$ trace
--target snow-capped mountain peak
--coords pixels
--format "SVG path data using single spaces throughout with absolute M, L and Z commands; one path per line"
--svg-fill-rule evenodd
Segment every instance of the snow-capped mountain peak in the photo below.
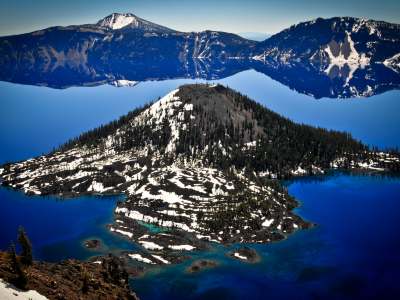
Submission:
M 95 23 L 97 25 L 115 30 L 123 30 L 137 32 L 151 32 L 170 33 L 175 31 L 166 27 L 147 21 L 136 16 L 130 13 L 125 13 L 121 14 L 117 13 L 114 13 Z
M 97 22 L 96 24 L 104 27 L 108 27 L 112 29 L 120 29 L 134 22 L 137 24 L 138 23 L 137 18 L 134 14 L 126 13 L 122 14 L 114 13 L 109 16 Z

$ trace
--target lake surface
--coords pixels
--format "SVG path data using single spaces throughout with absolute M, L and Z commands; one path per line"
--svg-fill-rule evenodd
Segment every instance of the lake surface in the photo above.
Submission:
M 255 264 L 247 264 L 228 258 L 225 249 L 217 245 L 213 251 L 190 254 L 195 258 L 213 258 L 223 262 L 220 267 L 192 275 L 185 274 L 184 269 L 193 261 L 167 268 L 151 268 L 144 278 L 131 280 L 132 287 L 141 299 L 396 299 L 400 292 L 400 246 L 398 231 L 400 220 L 397 216 L 400 206 L 400 185 L 398 179 L 388 177 L 382 178 L 367 176 L 356 177 L 340 175 L 306 178 L 296 181 L 285 182 L 291 195 L 301 200 L 302 206 L 295 211 L 303 217 L 320 225 L 309 230 L 301 231 L 277 244 L 252 246 L 262 255 L 262 262 Z M 400 145 L 400 91 L 394 90 L 376 94 L 367 98 L 351 98 L 347 99 L 327 98 L 316 99 L 293 91 L 294 87 L 267 76 L 268 72 L 256 66 L 251 70 L 241 69 L 237 72 L 228 72 L 228 77 L 197 79 L 192 78 L 157 81 L 144 81 L 132 87 L 117 87 L 107 84 L 91 87 L 74 87 L 66 89 L 55 89 L 28 84 L 24 85 L 1 81 L 0 86 L 0 164 L 48 153 L 53 147 L 77 135 L 114 119 L 141 105 L 157 99 L 183 84 L 194 83 L 219 83 L 235 89 L 293 121 L 336 130 L 346 130 L 365 143 L 383 148 Z M 87 197 L 70 200 L 59 200 L 55 198 L 26 197 L 20 192 L 0 186 L 0 248 L 7 249 L 12 238 L 16 242 L 19 226 L 23 225 L 35 249 L 35 259 L 54 262 L 69 258 L 84 259 L 102 253 L 114 252 L 118 249 L 134 250 L 138 248 L 127 240 L 108 232 L 104 225 L 111 222 L 117 196 Z M 101 238 L 105 246 L 97 250 L 88 250 L 81 245 L 84 240 L 93 237 Z

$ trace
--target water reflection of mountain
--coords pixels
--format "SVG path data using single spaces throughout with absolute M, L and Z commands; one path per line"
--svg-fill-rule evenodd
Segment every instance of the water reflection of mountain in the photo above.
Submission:
M 315 64 L 290 61 L 262 60 L 246 60 L 230 59 L 226 60 L 212 59 L 170 59 L 154 60 L 148 59 L 138 60 L 129 60 L 108 61 L 98 60 L 35 61 L 13 62 L 6 62 L 0 65 L 0 80 L 14 83 L 43 86 L 60 89 L 76 86 L 93 86 L 108 84 L 119 87 L 124 86 L 133 86 L 143 81 L 154 80 L 163 80 L 185 78 L 211 80 L 221 79 L 249 69 L 253 69 L 287 86 L 294 91 L 319 99 L 324 97 L 335 98 L 367 97 L 400 88 L 400 74 L 394 70 L 382 64 L 362 64 L 348 62 L 322 63 Z
M 382 64 L 360 64 L 356 62 L 315 63 L 287 62 L 270 60 L 252 66 L 255 70 L 264 74 L 297 92 L 318 99 L 325 97 L 330 98 L 340 98 L 367 97 L 400 88 L 400 74 Z

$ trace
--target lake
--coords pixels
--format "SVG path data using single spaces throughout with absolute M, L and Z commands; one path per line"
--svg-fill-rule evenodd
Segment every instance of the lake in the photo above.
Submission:
M 190 276 L 182 271 L 193 261 L 167 268 L 151 268 L 143 278 L 131 280 L 132 287 L 141 299 L 267 299 L 392 299 L 400 293 L 400 247 L 397 230 L 400 224 L 397 212 L 400 207 L 400 184 L 396 177 L 349 176 L 345 173 L 335 172 L 329 176 L 312 177 L 282 183 L 288 186 L 290 194 L 303 203 L 295 212 L 320 226 L 304 231 L 298 231 L 284 241 L 269 245 L 251 245 L 261 254 L 262 262 L 255 264 L 247 264 L 228 258 L 224 247 L 216 246 L 212 251 L 190 254 L 195 258 L 212 258 L 222 261 L 221 267 Z M 226 68 L 224 74 L 206 74 L 200 78 L 166 79 L 179 77 L 169 74 L 158 77 L 165 79 L 157 81 L 125 76 L 127 80 L 141 82 L 132 87 L 116 87 L 110 84 L 64 88 L 62 81 L 56 89 L 38 86 L 38 80 L 0 82 L 1 99 L 0 130 L 2 141 L 0 148 L 0 162 L 17 161 L 46 153 L 59 144 L 85 131 L 106 123 L 141 105 L 157 99 L 183 84 L 210 82 L 226 85 L 244 94 L 293 121 L 338 130 L 346 130 L 365 143 L 383 148 L 400 145 L 400 90 L 380 91 L 369 97 L 340 99 L 323 97 L 317 100 L 306 94 L 318 94 L 309 87 L 298 93 L 300 83 L 289 77 L 287 70 L 282 69 L 282 76 L 289 79 L 285 81 L 266 67 L 257 63 L 252 66 Z M 0 248 L 7 249 L 12 238 L 15 243 L 19 225 L 23 225 L 34 247 L 36 259 L 54 262 L 69 258 L 84 259 L 102 253 L 114 252 L 118 249 L 135 250 L 139 248 L 124 239 L 108 232 L 104 225 L 111 222 L 117 196 L 86 197 L 70 200 L 23 196 L 21 192 L 0 187 L 0 225 L 2 229 Z M 83 248 L 82 242 L 89 237 L 98 237 L 104 242 L 104 247 L 94 251 Z M 352 80 L 360 80 L 366 71 L 360 69 L 347 81 L 339 75 L 333 82 L 336 90 L 347 82 L 351 88 Z M 347 88 L 336 93 L 343 95 Z M 339 86 L 337 80 L 344 81 Z M 400 81 L 395 81 L 394 89 Z M 363 86 L 359 90 L 369 89 Z

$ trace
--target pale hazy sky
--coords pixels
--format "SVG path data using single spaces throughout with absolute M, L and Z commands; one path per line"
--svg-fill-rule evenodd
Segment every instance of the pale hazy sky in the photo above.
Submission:
M 55 26 L 75 25 L 93 23 L 112 13 L 132 13 L 146 20 L 180 31 L 194 31 L 213 30 L 237 33 L 242 32 L 257 32 L 273 34 L 294 24 L 320 17 L 326 18 L 338 16 L 346 16 L 359 17 L 396 23 L 400 23 L 400 0 L 328 0 L 277 0 L 273 1 L 265 0 L 204 0 L 200 1 L 180 0 L 171 1 L 165 0 L 143 0 L 139 1 L 125 0 L 31 0 L 0 0 L 0 36 L 24 33 Z

